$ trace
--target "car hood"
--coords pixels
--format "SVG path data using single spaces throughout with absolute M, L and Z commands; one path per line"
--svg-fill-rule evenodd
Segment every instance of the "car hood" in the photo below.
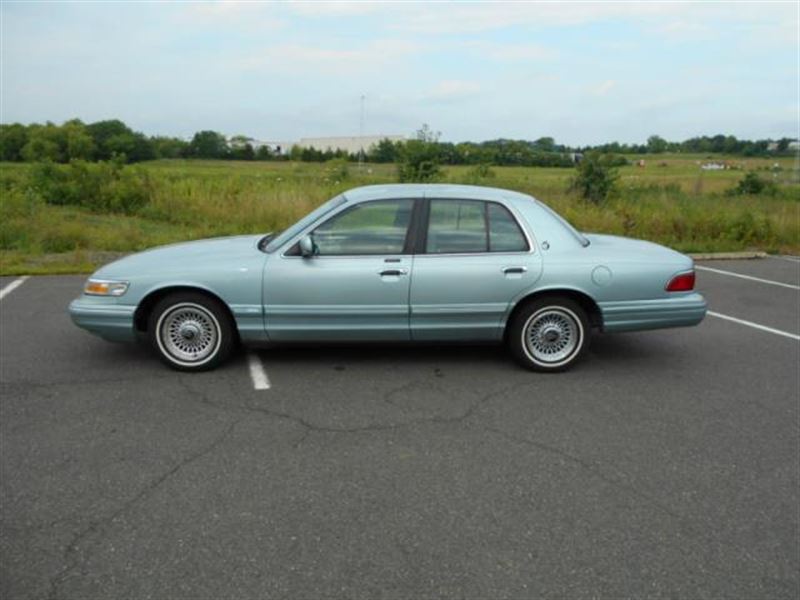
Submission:
M 244 235 L 205 239 L 156 247 L 142 252 L 130 255 L 103 267 L 95 273 L 94 277 L 128 278 L 137 274 L 178 270 L 185 271 L 201 265 L 208 266 L 232 261 L 258 253 L 257 244 L 264 234 L 257 235 Z
M 659 262 L 664 263 L 668 262 L 683 265 L 690 269 L 692 265 L 692 259 L 685 255 L 666 247 L 652 242 L 618 236 L 599 234 L 584 234 L 590 242 L 589 249 L 594 253 L 612 258 L 616 261 L 627 262 Z

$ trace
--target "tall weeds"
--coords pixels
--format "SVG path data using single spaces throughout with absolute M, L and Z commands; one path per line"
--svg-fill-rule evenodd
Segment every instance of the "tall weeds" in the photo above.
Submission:
M 394 164 L 355 166 L 279 163 L 240 163 L 204 161 L 162 161 L 121 169 L 112 166 L 76 164 L 56 167 L 0 164 L 0 272 L 11 272 L 9 264 L 20 265 L 31 257 L 57 253 L 81 253 L 81 268 L 93 263 L 93 251 L 129 252 L 175 241 L 233 234 L 266 232 L 283 229 L 332 196 L 358 185 L 392 182 L 396 177 Z M 566 190 L 570 173 L 564 169 L 495 167 L 479 171 L 465 167 L 450 167 L 444 171 L 444 182 L 489 185 L 529 193 L 548 204 L 582 230 L 648 239 L 684 251 L 723 251 L 755 248 L 771 251 L 800 253 L 800 186 L 781 183 L 768 194 L 727 195 L 725 191 L 735 186 L 743 173 L 705 174 L 700 182 L 696 166 L 687 163 L 673 168 L 643 172 L 623 167 L 617 187 L 604 204 L 597 206 Z

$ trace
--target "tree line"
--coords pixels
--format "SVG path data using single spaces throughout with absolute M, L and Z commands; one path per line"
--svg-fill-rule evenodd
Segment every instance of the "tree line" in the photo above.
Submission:
M 229 139 L 216 131 L 198 131 L 190 141 L 168 136 L 149 136 L 133 130 L 120 120 L 112 119 L 86 124 L 76 118 L 59 125 L 52 123 L 23 125 L 18 123 L 0 125 L 0 161 L 22 162 L 50 161 L 64 164 L 73 160 L 135 162 L 167 158 L 193 158 L 250 160 L 274 158 L 268 146 L 255 149 L 245 136 L 235 136 Z
M 49 122 L 42 124 L 0 124 L 0 161 L 25 162 L 50 161 L 64 164 L 73 160 L 135 162 L 157 159 L 186 158 L 248 160 L 292 160 L 308 162 L 324 162 L 335 158 L 382 163 L 401 163 L 410 152 L 425 154 L 424 160 L 434 164 L 571 167 L 574 163 L 572 154 L 594 151 L 611 154 L 721 153 L 745 156 L 770 156 L 790 153 L 791 138 L 768 139 L 752 141 L 724 135 L 694 137 L 682 142 L 670 142 L 656 135 L 650 136 L 645 144 L 622 144 L 615 142 L 594 146 L 572 147 L 558 143 L 551 137 L 542 137 L 534 141 L 501 139 L 478 142 L 444 143 L 426 124 L 412 140 L 395 142 L 385 139 L 368 149 L 363 157 L 340 150 L 293 146 L 288 149 L 273 149 L 242 135 L 228 137 L 216 131 L 207 130 L 196 132 L 190 141 L 170 136 L 149 136 L 133 130 L 119 119 L 104 120 L 87 124 L 76 118 L 59 125 Z

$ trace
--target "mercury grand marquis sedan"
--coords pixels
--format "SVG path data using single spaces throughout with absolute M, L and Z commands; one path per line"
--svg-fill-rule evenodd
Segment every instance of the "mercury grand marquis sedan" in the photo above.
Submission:
M 281 233 L 228 237 L 171 245 L 132 255 L 99 269 L 86 283 L 83 295 L 70 303 L 70 315 L 77 325 L 108 340 L 147 339 L 167 366 L 188 371 L 211 369 L 224 361 L 237 344 L 335 341 L 423 342 L 504 342 L 520 364 L 537 371 L 559 371 L 571 366 L 585 353 L 592 329 L 613 332 L 696 325 L 705 317 L 706 303 L 702 295 L 693 291 L 695 279 L 692 259 L 672 250 L 646 241 L 579 232 L 545 205 L 530 196 L 506 190 L 481 187 L 433 184 L 368 186 L 354 189 L 330 200 Z

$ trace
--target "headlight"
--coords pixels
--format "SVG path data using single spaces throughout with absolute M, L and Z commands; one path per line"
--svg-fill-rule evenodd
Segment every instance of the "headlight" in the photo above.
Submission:
M 84 289 L 84 293 L 89 295 L 110 296 L 121 296 L 128 290 L 129 283 L 124 281 L 120 281 L 93 279 L 89 279 L 86 283 Z

